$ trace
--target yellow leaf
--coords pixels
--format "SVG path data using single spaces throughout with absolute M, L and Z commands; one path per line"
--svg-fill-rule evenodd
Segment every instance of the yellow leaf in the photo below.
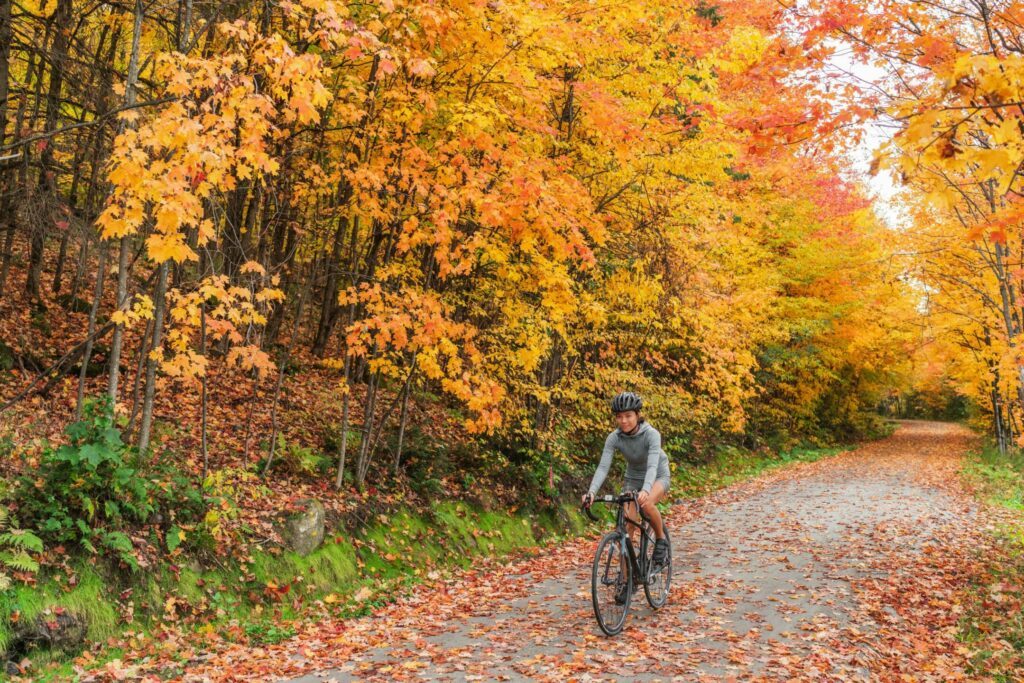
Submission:
M 184 238 L 181 234 L 175 233 L 170 235 L 160 234 L 151 234 L 147 240 L 147 250 L 150 258 L 157 263 L 163 263 L 170 260 L 180 263 L 186 260 L 198 260 L 198 255 L 185 243 Z
M 265 276 L 266 272 L 263 266 L 258 262 L 250 260 L 245 263 L 241 266 L 240 271 L 243 274 L 250 273 L 254 273 Z

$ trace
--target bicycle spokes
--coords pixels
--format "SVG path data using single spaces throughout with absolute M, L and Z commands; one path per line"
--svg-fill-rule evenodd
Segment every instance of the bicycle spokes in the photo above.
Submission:
M 592 586 L 594 607 L 599 625 L 606 634 L 613 635 L 621 631 L 630 604 L 632 584 L 629 563 L 622 561 L 622 538 L 613 533 L 602 539 L 595 557 Z
M 656 566 L 653 562 L 653 543 L 648 546 L 646 568 L 647 574 L 645 578 L 644 587 L 648 602 L 655 609 L 662 607 L 667 600 L 670 588 L 672 569 L 671 546 L 670 538 L 666 535 L 666 540 L 669 544 L 664 562 Z
M 614 546 L 615 545 L 609 544 L 604 554 L 603 561 L 602 586 L 618 586 L 621 582 L 622 576 L 619 555 Z

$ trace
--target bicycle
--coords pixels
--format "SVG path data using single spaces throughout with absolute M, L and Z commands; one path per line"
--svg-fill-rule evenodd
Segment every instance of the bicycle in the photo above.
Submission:
M 618 505 L 616 528 L 602 537 L 595 554 L 592 572 L 592 601 L 598 625 L 607 636 L 618 635 L 623 629 L 632 599 L 634 585 L 634 576 L 639 577 L 649 604 L 654 610 L 664 606 L 668 598 L 672 573 L 671 544 L 666 526 L 666 541 L 670 542 L 665 563 L 659 566 L 653 566 L 652 558 L 655 538 L 650 521 L 637 505 L 641 520 L 639 524 L 626 517 L 624 504 L 636 501 L 636 492 L 630 491 L 618 496 L 607 495 L 594 498 L 592 502 L 600 502 Z M 635 551 L 626 523 L 635 525 L 640 529 L 639 554 Z M 624 603 L 618 604 L 615 597 L 622 589 L 623 584 L 627 585 Z M 601 521 L 592 512 L 589 505 L 582 508 L 592 521 Z

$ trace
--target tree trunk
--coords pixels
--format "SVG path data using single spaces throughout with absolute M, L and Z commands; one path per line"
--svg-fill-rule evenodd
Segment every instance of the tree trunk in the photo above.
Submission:
M 401 411 L 398 436 L 393 464 L 393 470 L 396 475 L 399 473 L 405 431 L 407 423 L 409 399 L 412 385 L 412 371 L 406 382 L 403 390 Z
M 202 480 L 205 482 L 209 472 L 208 443 L 207 438 L 207 401 L 208 379 L 207 373 L 204 371 L 201 380 L 201 449 L 203 465 Z M 205 300 L 200 307 L 201 336 L 200 343 L 200 353 L 205 357 L 207 349 L 206 337 L 207 337 L 206 329 Z
M 344 363 L 344 384 L 346 391 L 343 397 L 341 431 L 341 442 L 339 452 L 339 460 L 335 485 L 335 489 L 340 491 L 343 485 L 346 458 L 350 409 L 351 384 L 350 380 L 351 364 L 351 357 L 346 353 Z
M 139 54 L 144 12 L 141 0 L 136 0 L 131 51 L 129 62 L 125 93 L 125 103 L 128 107 L 136 102 L 136 87 L 139 70 Z M 115 405 L 118 398 L 118 388 L 120 372 L 120 360 L 123 342 L 123 329 L 119 325 L 115 330 L 111 345 L 109 364 L 109 373 L 108 394 Z M 126 303 L 127 295 L 127 271 L 130 246 L 129 239 L 126 235 L 120 239 L 119 252 L 116 306 L 119 311 Z M 119 126 L 119 132 L 123 132 L 123 121 Z
M 68 246 L 70 235 L 70 224 L 62 232 L 57 261 L 51 289 L 54 294 L 59 294 L 62 286 L 63 273 L 67 256 Z M 97 276 L 101 277 L 102 273 Z
M 6 133 L 9 92 L 10 58 L 12 33 L 12 0 L 0 0 L 0 147 L 6 143 Z
M 153 333 L 146 365 L 146 378 L 138 446 L 140 456 L 145 456 L 149 447 L 153 409 L 156 373 L 158 362 L 152 357 L 152 353 L 160 349 L 162 342 L 162 332 L 166 302 L 166 290 L 168 275 L 168 265 L 165 261 L 158 266 L 159 271 L 154 299 L 154 310 Z
M 342 439 L 339 456 L 339 464 L 335 486 L 336 490 L 342 490 L 347 448 L 349 419 L 350 415 L 350 399 L 352 391 L 352 360 L 347 348 L 344 352 L 344 379 L 345 393 L 343 397 L 342 424 Z M 350 303 L 348 307 L 348 324 L 351 325 L 354 320 L 356 307 L 354 303 Z
M 30 146 L 20 147 L 20 161 L 16 179 L 13 169 L 5 175 L 4 192 L 0 192 L 0 221 L 7 220 L 7 232 L 2 267 L 0 267 L 0 292 L 5 288 L 13 254 L 13 244 L 17 228 L 17 218 L 15 209 L 10 202 L 13 192 L 10 188 L 19 187 L 25 195 L 32 195 L 28 185 Z M 26 71 L 26 91 L 35 79 L 34 100 L 38 104 L 42 92 L 43 76 L 43 51 L 34 51 L 29 54 L 29 61 Z M 20 100 L 13 130 L 15 139 L 24 127 L 30 97 L 25 96 Z M 38 25 L 33 33 L 32 40 L 33 44 L 48 45 L 53 21 L 48 20 L 41 39 Z M 31 117 L 34 121 L 38 112 L 34 112 Z
M 106 249 L 101 247 L 98 259 L 94 298 L 89 312 L 87 340 L 79 376 L 75 414 L 76 420 L 81 419 L 84 399 L 85 383 L 93 345 L 93 338 L 98 311 L 102 300 L 105 276 Z
M 90 242 L 89 235 L 84 235 L 79 248 L 79 254 L 76 262 L 75 273 L 71 285 L 69 295 L 71 300 L 77 298 L 79 289 L 84 276 L 87 263 Z
M 278 431 L 278 411 L 280 396 L 286 371 L 291 355 L 291 349 L 295 346 L 298 334 L 298 329 L 305 303 L 312 285 L 312 274 L 311 274 L 299 300 L 290 335 L 290 340 L 284 349 L 283 357 L 279 366 L 278 373 L 272 405 L 271 416 L 271 423 L 272 429 L 270 441 L 268 458 L 262 474 L 265 478 L 270 469 L 275 454 Z M 310 273 L 316 273 L 316 264 L 314 263 Z
M 323 356 L 337 320 L 337 316 L 339 308 L 338 295 L 339 263 L 345 238 L 348 232 L 349 220 L 340 217 L 332 243 L 330 258 L 325 261 L 327 276 L 321 310 L 320 319 L 313 347 L 313 352 L 318 358 Z M 358 217 L 353 220 L 353 230 L 358 230 Z
M 119 396 L 120 362 L 122 351 L 124 330 L 122 325 L 115 326 L 111 344 L 110 356 L 108 364 L 108 392 L 112 405 L 116 406 Z M 129 239 L 126 235 L 119 240 L 119 252 L 117 278 L 117 288 L 115 304 L 115 309 L 120 310 L 125 307 L 127 298 L 127 276 L 130 246 Z
M 376 403 L 381 371 L 377 370 L 372 374 L 367 390 L 367 395 L 364 402 L 364 417 L 356 473 L 356 484 L 361 489 L 364 483 L 372 455 L 371 443 L 373 434 L 373 426 L 375 421 Z
M 142 384 L 141 380 L 144 375 L 144 371 L 146 358 L 146 350 L 152 335 L 153 321 L 149 320 L 146 325 L 141 339 L 139 345 L 139 351 L 133 379 L 133 384 L 131 392 L 132 396 L 132 403 L 127 426 L 126 433 L 133 433 L 135 422 L 138 416 L 140 401 L 140 391 Z
M 249 202 L 252 183 L 248 182 L 241 182 L 237 188 L 229 194 L 224 217 L 224 225 L 220 247 L 224 260 L 223 268 L 226 275 L 232 279 L 237 275 L 241 265 L 245 262 L 249 247 L 248 240 L 249 236 L 244 229 L 243 223 L 245 212 L 245 208 Z
M 7 119 L 9 96 L 10 57 L 12 32 L 12 0 L 0 0 L 0 147 L 7 143 Z M 8 173 L 0 170 L 0 226 L 6 227 L 2 253 L 3 264 L 0 270 L 0 299 L 2 296 L 12 253 L 15 225 L 14 217 L 11 215 L 9 198 L 13 192 L 8 186 Z
M 49 134 L 57 130 L 70 34 L 70 25 L 72 17 L 72 0 L 58 0 L 53 18 L 55 27 L 49 60 L 52 66 L 46 100 L 44 131 Z M 52 218 L 48 210 L 31 225 L 31 235 L 29 267 L 26 283 L 26 290 L 31 300 L 40 302 L 40 285 L 46 233 Z M 40 157 L 41 164 L 39 186 L 47 204 L 57 201 L 58 196 L 54 149 L 56 140 L 53 136 L 46 138 Z

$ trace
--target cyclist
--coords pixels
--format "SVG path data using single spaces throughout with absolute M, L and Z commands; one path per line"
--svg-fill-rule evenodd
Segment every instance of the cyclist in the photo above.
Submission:
M 652 559 L 655 566 L 663 564 L 667 558 L 668 545 L 661 516 L 656 504 L 666 495 L 669 485 L 669 465 L 666 453 L 661 449 L 661 434 L 640 415 L 643 404 L 642 398 L 632 392 L 622 392 L 612 399 L 611 408 L 618 426 L 606 439 L 601 458 L 593 477 L 587 493 L 583 495 L 582 502 L 585 507 L 590 505 L 607 476 L 615 450 L 622 452 L 627 464 L 624 489 L 638 492 L 636 502 L 650 521 L 656 538 Z M 626 506 L 627 517 L 639 524 L 635 503 Z M 626 599 L 627 586 L 623 585 L 616 596 L 616 602 L 623 604 Z M 637 527 L 632 527 L 632 533 L 637 532 Z

